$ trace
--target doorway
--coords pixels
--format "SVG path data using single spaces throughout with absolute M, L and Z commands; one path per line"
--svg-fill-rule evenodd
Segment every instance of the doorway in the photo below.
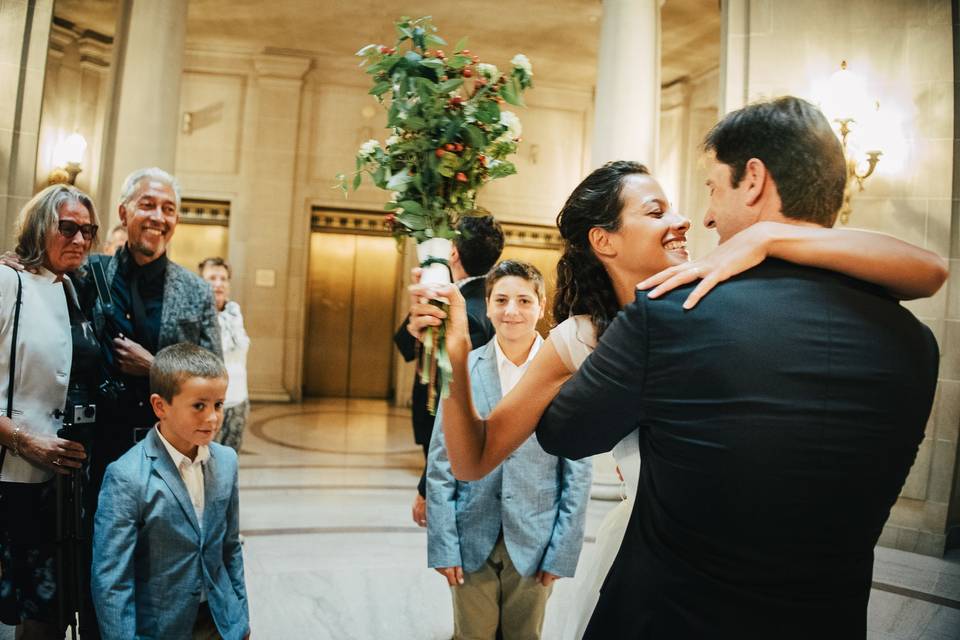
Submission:
M 394 314 L 400 256 L 393 238 L 388 235 L 326 231 L 314 231 L 310 238 L 309 296 L 305 363 L 304 392 L 306 396 L 386 399 L 392 395 L 392 382 Z

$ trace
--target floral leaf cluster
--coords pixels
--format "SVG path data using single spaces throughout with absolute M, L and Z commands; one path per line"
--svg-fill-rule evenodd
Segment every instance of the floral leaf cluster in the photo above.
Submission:
M 524 106 L 522 93 L 532 86 L 533 68 L 525 55 L 517 54 L 511 61 L 511 71 L 503 73 L 494 64 L 484 63 L 466 47 L 466 39 L 459 41 L 448 54 L 443 48 L 447 46 L 428 17 L 413 19 L 404 17 L 395 23 L 397 39 L 393 46 L 370 44 L 356 52 L 373 85 L 369 91 L 387 111 L 387 127 L 391 133 L 382 145 L 378 140 L 368 140 L 359 149 L 352 179 L 338 175 L 345 194 L 350 183 L 357 190 L 366 174 L 377 187 L 392 192 L 393 198 L 385 206 L 387 222 L 398 240 L 410 235 L 420 242 L 435 237 L 454 239 L 456 222 L 460 216 L 482 213 L 475 204 L 478 190 L 485 182 L 515 174 L 516 166 L 507 158 L 516 152 L 522 131 L 521 122 L 514 112 L 503 109 L 506 104 Z

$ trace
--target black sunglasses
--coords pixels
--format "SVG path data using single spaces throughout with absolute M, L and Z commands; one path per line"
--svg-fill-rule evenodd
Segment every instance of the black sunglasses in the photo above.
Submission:
M 91 241 L 98 231 L 98 225 L 88 224 L 79 224 L 73 221 L 67 220 L 60 220 L 58 223 L 58 232 L 66 238 L 73 239 L 79 230 L 84 240 Z

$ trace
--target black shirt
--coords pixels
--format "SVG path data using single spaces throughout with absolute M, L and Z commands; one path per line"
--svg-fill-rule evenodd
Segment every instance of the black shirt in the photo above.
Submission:
M 104 350 L 116 378 L 124 383 L 126 390 L 118 399 L 116 419 L 120 422 L 137 427 L 149 427 L 156 419 L 149 404 L 149 379 L 145 376 L 133 376 L 122 373 L 115 365 L 115 358 L 111 340 L 121 334 L 139 344 L 153 354 L 157 352 L 163 305 L 163 298 L 168 260 L 166 253 L 142 267 L 136 263 L 126 245 L 118 250 L 113 259 L 118 261 L 116 274 L 110 285 L 113 307 L 112 323 L 109 347 Z M 143 310 L 137 313 L 135 292 L 139 295 Z

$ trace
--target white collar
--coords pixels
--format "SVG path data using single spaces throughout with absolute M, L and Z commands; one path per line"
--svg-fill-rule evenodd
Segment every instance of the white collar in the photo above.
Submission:
M 456 281 L 454 284 L 459 288 L 461 288 L 467 284 L 473 281 L 487 277 L 484 275 L 479 275 L 477 276 L 469 276 Z
M 159 423 L 156 424 L 156 431 L 158 436 L 174 462 L 175 467 L 180 468 L 186 462 L 187 466 L 204 463 L 210 458 L 209 447 L 206 445 L 200 445 L 195 459 L 191 461 L 189 457 L 186 456 L 176 449 L 163 435 L 159 427 Z
M 534 358 L 543 342 L 543 338 L 536 332 L 535 339 L 525 361 L 519 366 L 514 364 L 503 352 L 499 344 L 499 340 L 494 336 L 494 344 L 498 367 L 501 368 L 505 365 L 522 369 L 526 367 Z

